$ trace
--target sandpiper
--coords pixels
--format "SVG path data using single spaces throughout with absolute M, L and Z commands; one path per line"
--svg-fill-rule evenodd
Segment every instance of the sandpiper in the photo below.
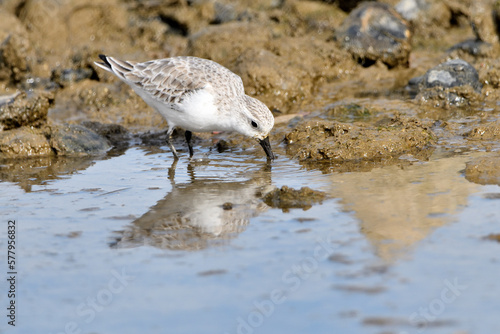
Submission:
M 96 65 L 114 74 L 120 79 L 126 83 L 150 106 L 160 113 L 168 121 L 167 142 L 176 160 L 179 156 L 171 140 L 171 135 L 175 127 L 184 128 L 190 156 L 194 156 L 191 142 L 192 132 L 235 131 L 246 136 L 257 139 L 267 155 L 268 159 L 275 159 L 269 140 L 269 134 L 274 124 L 274 118 L 268 107 L 260 101 L 245 94 L 241 78 L 230 70 L 213 61 L 195 57 L 174 57 L 143 62 L 125 61 L 103 55 L 98 56 L 104 62 L 95 62 Z

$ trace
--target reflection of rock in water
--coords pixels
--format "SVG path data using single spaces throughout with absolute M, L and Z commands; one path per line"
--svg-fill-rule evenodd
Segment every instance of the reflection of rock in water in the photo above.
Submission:
M 224 244 L 246 228 L 250 218 L 255 216 L 267 209 L 267 205 L 262 202 L 260 198 L 270 185 L 270 173 L 263 172 L 262 174 L 242 182 L 224 182 L 219 179 L 208 179 L 194 180 L 190 183 L 174 185 L 172 191 L 168 194 L 141 217 L 137 219 L 125 230 L 118 233 L 122 234 L 110 245 L 114 247 L 135 247 L 148 244 L 159 248 L 193 250 L 200 249 L 219 244 Z
M 360 222 L 361 231 L 375 248 L 375 252 L 384 260 L 391 261 L 397 258 L 419 241 L 424 239 L 436 228 L 444 225 L 453 219 L 453 215 L 460 211 L 467 203 L 469 195 L 475 192 L 478 187 L 463 178 L 460 172 L 471 157 L 467 156 L 457 156 L 430 161 L 422 165 L 417 165 L 401 168 L 394 166 L 373 169 L 369 172 L 361 173 L 345 173 L 335 174 L 332 178 L 334 184 L 331 195 L 342 198 L 342 202 L 347 210 L 352 210 Z
M 39 185 L 48 180 L 58 179 L 64 175 L 68 175 L 89 168 L 95 161 L 96 157 L 66 157 L 45 156 L 41 157 L 36 157 L 25 159 L 12 159 L 0 160 L 0 181 L 7 181 L 16 183 L 27 192 L 30 192 L 33 185 Z

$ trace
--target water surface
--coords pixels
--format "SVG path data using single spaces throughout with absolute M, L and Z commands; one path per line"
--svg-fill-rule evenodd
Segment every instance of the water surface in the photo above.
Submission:
M 170 152 L 157 148 L 133 147 L 123 152 L 96 159 L 47 159 L 17 161 L 3 164 L 0 170 L 0 207 L 3 224 L 14 218 L 18 225 L 18 304 L 16 328 L 9 327 L 3 315 L 0 332 L 33 333 L 409 333 L 493 333 L 500 331 L 500 322 L 496 313 L 500 293 L 499 244 L 483 237 L 498 232 L 500 187 L 477 185 L 466 180 L 462 172 L 467 161 L 481 153 L 451 154 L 436 153 L 429 161 L 375 168 L 368 172 L 327 173 L 305 168 L 282 155 L 270 167 L 257 151 L 210 153 L 207 158 L 191 162 L 184 157 L 173 167 Z M 297 189 L 305 186 L 328 193 L 328 199 L 307 210 L 270 208 L 260 199 L 264 193 L 284 185 Z M 4 280 L 1 299 L 5 311 L 7 286 Z M 6 250 L 6 233 L 1 233 L 0 249 Z

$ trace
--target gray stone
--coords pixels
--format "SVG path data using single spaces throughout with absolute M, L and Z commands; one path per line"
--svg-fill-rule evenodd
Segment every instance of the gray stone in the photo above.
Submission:
M 104 153 L 111 148 L 106 139 L 89 129 L 85 127 L 77 125 L 64 125 L 62 126 L 57 126 L 52 130 L 49 141 L 52 148 L 57 155 L 96 155 Z
M 411 48 L 410 40 L 411 34 L 407 23 L 390 5 L 374 2 L 361 3 L 362 4 L 352 11 L 335 33 L 335 39 L 339 42 L 341 46 L 352 54 L 355 59 L 365 67 L 369 66 L 380 60 L 390 68 L 398 66 L 408 66 L 408 61 Z
M 441 64 L 429 70 L 422 78 L 419 84 L 421 90 L 426 88 L 439 87 L 447 88 L 470 85 L 477 93 L 481 93 L 482 85 L 479 79 L 478 73 L 474 67 L 467 62 L 461 59 L 454 59 Z

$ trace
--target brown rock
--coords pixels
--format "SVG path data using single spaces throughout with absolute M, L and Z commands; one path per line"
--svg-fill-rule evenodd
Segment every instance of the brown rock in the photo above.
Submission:
M 473 129 L 465 134 L 465 138 L 472 140 L 498 141 L 500 138 L 500 126 L 499 122 L 494 122 L 474 127 Z
M 133 42 L 127 33 L 128 21 L 128 15 L 125 8 L 116 0 L 105 0 L 97 2 L 88 0 L 73 0 L 67 1 L 49 0 L 45 1 L 35 0 L 27 0 L 18 7 L 19 19 L 25 24 L 34 47 L 38 50 L 39 56 L 44 57 L 53 67 L 57 64 L 69 68 L 70 54 L 75 48 L 88 48 L 100 50 L 106 49 L 109 54 L 123 54 L 131 51 Z
M 495 184 L 500 185 L 500 156 L 496 155 L 492 156 L 485 156 L 474 159 L 466 164 L 465 174 L 465 178 L 471 182 L 485 185 L 488 184 Z
M 320 203 L 326 198 L 326 194 L 324 192 L 313 190 L 307 187 L 303 187 L 299 190 L 293 189 L 283 185 L 280 189 L 277 188 L 263 196 L 263 201 L 270 207 L 282 209 L 284 212 L 288 212 L 292 208 L 300 208 L 304 210 L 311 208 L 313 204 Z
M 30 60 L 28 57 L 31 53 L 30 43 L 28 39 L 19 35 L 11 34 L 3 40 L 0 45 L 0 81 L 5 81 L 15 83 L 19 83 L 26 75 L 29 69 Z
M 50 147 L 49 143 L 44 134 L 41 130 L 27 127 L 22 127 L 16 129 L 0 132 L 0 158 L 6 158 L 40 156 L 53 154 L 52 148 Z
M 324 121 L 310 121 L 298 126 L 284 137 L 288 145 L 287 154 L 304 161 L 333 161 L 337 162 L 360 161 L 378 161 L 385 159 L 397 158 L 403 155 L 408 154 L 417 156 L 434 143 L 434 137 L 431 131 L 417 119 L 397 118 L 391 120 L 386 124 L 376 127 L 363 124 L 352 124 Z
M 44 92 L 35 92 L 28 95 L 24 93 L 19 94 L 6 103 L 0 105 L 0 129 L 7 130 L 23 126 L 33 126 L 38 127 L 45 123 L 47 120 L 48 109 L 52 104 L 54 98 L 52 94 Z
M 213 60 L 229 68 L 233 68 L 236 60 L 242 53 L 249 49 L 261 49 L 271 38 L 271 29 L 255 23 L 241 22 L 230 22 L 230 23 L 206 27 L 190 37 L 188 48 L 191 55 L 199 57 Z

